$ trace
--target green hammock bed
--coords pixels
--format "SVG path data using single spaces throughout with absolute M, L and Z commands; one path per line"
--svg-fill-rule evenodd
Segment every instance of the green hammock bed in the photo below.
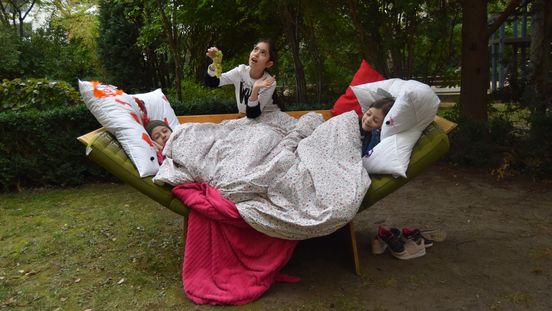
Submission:
M 86 156 L 121 180 L 127 183 L 149 197 L 177 214 L 187 217 L 188 209 L 184 204 L 171 193 L 171 186 L 167 185 L 161 186 L 153 183 L 152 177 L 141 178 L 133 164 L 127 156 L 116 138 L 104 129 L 100 128 L 77 138 L 86 146 Z M 437 116 L 434 121 L 426 128 L 414 147 L 407 171 L 407 178 L 395 178 L 389 175 L 371 175 L 371 185 L 364 198 L 360 207 L 359 212 L 371 206 L 408 182 L 421 173 L 447 153 L 449 149 L 449 142 L 447 134 L 457 125 L 445 119 Z M 242 114 L 218 114 L 214 115 L 178 116 L 180 123 L 195 122 L 210 122 L 217 123 L 224 120 L 242 117 Z M 352 222 L 348 225 L 351 236 L 351 243 L 356 274 L 359 274 L 358 255 L 356 248 L 356 241 Z M 327 119 L 331 118 L 333 114 L 328 110 L 317 110 Z M 296 118 L 310 111 L 287 112 Z

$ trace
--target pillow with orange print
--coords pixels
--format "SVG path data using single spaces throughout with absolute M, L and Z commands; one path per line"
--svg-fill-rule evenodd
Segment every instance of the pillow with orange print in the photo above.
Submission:
M 160 88 L 153 91 L 145 93 L 133 94 L 128 94 L 133 97 L 139 106 L 142 113 L 142 115 L 147 114 L 147 119 L 152 120 L 160 120 L 165 122 L 171 129 L 175 130 L 180 123 L 168 99 L 165 95 Z M 148 122 L 144 121 L 144 124 L 146 127 Z M 141 119 L 145 119 L 144 117 Z
M 151 140 L 143 126 L 148 122 L 147 114 L 143 114 L 135 99 L 113 85 L 103 84 L 97 81 L 79 81 L 79 89 L 82 97 L 87 107 L 105 129 L 115 136 L 132 162 L 136 167 L 140 177 L 152 176 L 157 173 L 159 166 L 156 156 L 156 151 Z

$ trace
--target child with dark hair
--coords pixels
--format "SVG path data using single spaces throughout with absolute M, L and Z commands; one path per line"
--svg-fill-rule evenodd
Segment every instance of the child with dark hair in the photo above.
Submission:
M 366 110 L 360 119 L 361 135 L 363 136 L 362 151 L 362 157 L 369 155 L 371 150 L 380 142 L 380 138 L 381 128 L 383 124 L 383 121 L 389 111 L 392 107 L 395 101 L 393 97 L 387 97 L 376 101 Z
M 239 113 L 246 113 L 248 118 L 256 118 L 264 111 L 268 112 L 280 110 L 278 106 L 274 103 L 273 96 L 276 86 L 276 79 L 268 73 L 267 69 L 273 67 L 276 61 L 276 50 L 273 43 L 268 39 L 261 39 L 255 45 L 249 56 L 248 66 L 243 64 L 229 71 L 222 73 L 218 78 L 217 73 L 216 63 L 220 62 L 221 54 L 220 50 L 214 46 L 208 49 L 206 55 L 213 60 L 213 64 L 209 65 L 205 79 L 205 84 L 210 87 L 217 87 L 229 84 L 235 85 L 235 95 Z
M 165 158 L 162 152 L 165 145 L 169 138 L 172 133 L 172 129 L 164 122 L 160 120 L 150 120 L 146 127 L 145 126 L 146 131 L 151 138 L 155 147 L 157 154 L 158 163 L 161 165 Z

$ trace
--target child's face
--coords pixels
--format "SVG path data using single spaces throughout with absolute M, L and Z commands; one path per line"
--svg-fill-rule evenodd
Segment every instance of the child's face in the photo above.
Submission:
M 158 126 L 152 129 L 152 138 L 155 142 L 161 146 L 164 146 L 172 132 L 170 129 L 165 126 Z
M 258 68 L 264 70 L 271 67 L 273 63 L 270 59 L 269 45 L 265 42 L 258 42 L 250 53 L 249 62 L 249 66 L 253 68 Z
M 381 128 L 385 116 L 383 110 L 377 108 L 371 107 L 363 114 L 361 123 L 362 125 L 362 129 L 366 131 L 370 131 L 373 129 L 377 128 Z

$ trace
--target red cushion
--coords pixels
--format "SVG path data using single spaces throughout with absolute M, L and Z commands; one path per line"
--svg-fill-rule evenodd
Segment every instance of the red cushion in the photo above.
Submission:
M 362 116 L 362 111 L 359 103 L 354 93 L 350 87 L 347 87 L 345 94 L 341 95 L 334 104 L 333 109 L 332 107 L 331 111 L 333 115 L 337 115 L 353 110 L 355 110 L 359 116 Z M 367 83 L 379 81 L 385 79 L 382 75 L 375 70 L 363 59 L 358 70 L 351 81 L 350 86 L 354 86 Z

